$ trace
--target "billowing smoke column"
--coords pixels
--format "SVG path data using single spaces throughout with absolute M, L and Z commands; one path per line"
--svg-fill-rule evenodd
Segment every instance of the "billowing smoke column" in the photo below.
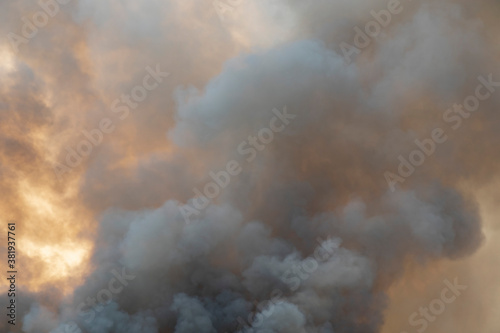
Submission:
M 202 3 L 169 1 L 76 1 L 61 8 L 61 12 L 27 44 L 20 44 L 16 72 L 9 72 L 9 82 L 2 86 L 1 118 L 19 108 L 32 128 L 44 128 L 45 142 L 52 144 L 50 152 L 17 132 L 2 133 L 2 174 L 21 164 L 31 151 L 55 194 L 64 192 L 64 183 L 73 185 L 86 214 L 72 217 L 73 225 L 83 226 L 74 239 L 91 239 L 94 245 L 88 274 L 70 295 L 57 292 L 59 285 L 46 284 L 43 291 L 22 292 L 19 324 L 10 332 L 175 333 L 253 332 L 280 333 L 380 333 L 388 300 L 386 290 L 401 277 L 408 264 L 426 266 L 443 259 L 458 259 L 474 252 L 482 242 L 481 224 L 470 186 L 482 184 L 496 176 L 500 138 L 498 108 L 500 101 L 496 36 L 484 30 L 498 28 L 489 15 L 500 10 L 497 1 L 360 1 L 289 1 L 245 3 L 214 9 L 209 0 Z M 83 131 L 98 128 L 103 117 L 109 118 L 114 128 L 75 168 L 66 164 L 69 152 L 77 152 Z M 159 81 L 138 104 L 118 98 L 134 89 L 156 65 L 172 74 Z M 248 22 L 270 31 L 287 21 L 286 32 L 280 31 L 260 45 L 260 33 L 248 28 Z M 480 86 L 481 101 L 477 112 L 452 107 L 463 104 Z M 35 171 L 29 170 L 1 183 L 2 189 L 12 188 L 16 178 Z M 1 13 L 9 11 L 22 16 L 23 10 L 4 2 Z M 377 16 L 380 20 L 378 34 L 364 27 Z M 2 33 L 22 24 L 6 26 L 2 22 Z

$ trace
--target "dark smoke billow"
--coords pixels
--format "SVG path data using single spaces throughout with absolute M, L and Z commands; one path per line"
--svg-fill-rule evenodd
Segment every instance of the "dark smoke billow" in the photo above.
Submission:
M 389 301 L 387 291 L 411 265 L 423 269 L 443 260 L 456 260 L 476 252 L 483 239 L 479 211 L 470 186 L 485 184 L 497 176 L 500 95 L 493 95 L 455 132 L 448 132 L 449 137 L 412 175 L 391 192 L 383 175 L 398 168 L 398 156 L 414 150 L 414 140 L 426 138 L 441 123 L 442 111 L 474 90 L 477 76 L 494 72 L 498 64 L 496 37 L 485 31 L 485 24 L 493 24 L 486 12 L 500 11 L 497 1 L 434 0 L 409 3 L 350 64 L 338 46 L 353 39 L 353 26 L 362 26 L 372 19 L 369 12 L 387 7 L 385 1 L 278 1 L 275 5 L 294 16 L 289 34 L 268 45 L 258 45 L 253 34 L 238 26 L 222 25 L 209 2 L 143 1 L 74 1 L 25 45 L 21 45 L 14 71 L 9 73 L 0 89 L 0 118 L 10 122 L 15 109 L 23 113 L 24 127 L 39 134 L 25 137 L 18 131 L 5 131 L 1 136 L 2 174 L 12 175 L 0 181 L 3 190 L 14 191 L 16 179 L 43 180 L 62 196 L 65 186 L 73 186 L 84 209 L 71 223 L 83 227 L 73 236 L 92 240 L 91 264 L 83 282 L 66 294 L 58 289 L 62 286 L 46 282 L 41 290 L 20 292 L 19 325 L 1 328 L 14 332 L 165 333 L 265 332 L 270 333 L 380 333 Z M 65 179 L 59 181 L 51 165 L 64 158 L 64 147 L 81 141 L 81 130 L 94 128 L 105 112 L 113 118 L 106 106 L 144 75 L 144 67 L 159 64 L 174 74 L 156 90 Z M 195 199 L 192 189 L 207 183 L 212 171 L 225 169 L 229 161 L 242 159 L 234 147 L 270 124 L 271 110 L 284 104 L 296 118 L 239 171 L 210 203 L 187 220 L 183 213 Z M 2 3 L 0 31 L 11 31 L 30 4 Z M 103 292 L 122 269 L 134 276 L 120 292 L 112 293 L 109 301 Z M 267 9 L 263 2 L 255 2 L 247 15 L 264 27 L 281 23 L 279 14 L 270 23 L 256 14 Z M 327 256 L 315 260 L 318 248 L 330 244 Z M 46 133 L 51 149 L 36 141 Z M 87 297 L 97 297 L 90 306 Z

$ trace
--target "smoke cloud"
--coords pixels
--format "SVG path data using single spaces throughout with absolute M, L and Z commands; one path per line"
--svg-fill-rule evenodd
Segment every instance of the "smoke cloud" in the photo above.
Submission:
M 132 0 L 44 2 L 58 5 L 59 11 L 29 39 L 23 35 L 23 28 L 43 6 L 27 1 L 0 3 L 0 34 L 15 33 L 29 40 L 15 48 L 7 37 L 0 45 L 0 188 L 5 195 L 0 205 L 4 217 L 18 223 L 18 302 L 16 326 L 0 321 L 2 332 L 50 333 L 168 333 L 262 332 L 271 333 L 380 333 L 386 328 L 405 331 L 404 320 L 391 319 L 390 315 L 409 316 L 390 309 L 395 289 L 416 279 L 409 272 L 432 275 L 445 262 L 462 261 L 475 253 L 485 241 L 478 190 L 498 179 L 500 78 L 498 68 L 498 1 L 432 0 L 398 1 L 398 9 L 372 37 L 366 25 L 396 6 L 394 1 L 289 0 L 228 2 L 223 14 L 210 1 Z M 89 131 L 99 128 L 104 118 L 114 129 L 87 153 L 82 147 Z M 139 102 L 137 94 L 155 67 L 169 74 Z M 214 177 L 237 167 L 238 171 L 221 186 Z M 219 189 L 215 195 L 198 196 L 210 182 Z M 466 98 L 478 95 L 484 97 L 473 112 Z M 443 142 L 430 141 L 437 129 Z M 82 160 L 73 166 L 69 163 L 77 153 Z M 0 292 L 6 294 L 9 286 L 2 281 Z

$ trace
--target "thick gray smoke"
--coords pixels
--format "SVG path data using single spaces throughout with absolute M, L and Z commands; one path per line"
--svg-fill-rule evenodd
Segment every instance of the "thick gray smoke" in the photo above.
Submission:
M 94 127 L 104 112 L 113 116 L 105 107 L 143 78 L 145 67 L 158 64 L 173 74 L 85 161 L 77 193 L 97 221 L 90 271 L 84 283 L 67 296 L 52 290 L 23 296 L 26 310 L 16 332 L 163 333 L 263 332 L 268 333 L 380 333 L 388 303 L 387 289 L 402 276 L 407 265 L 429 265 L 439 260 L 461 258 L 474 252 L 483 240 L 478 210 L 468 185 L 489 182 L 497 173 L 500 92 L 481 103 L 480 110 L 463 119 L 463 124 L 455 131 L 443 117 L 446 110 L 473 94 L 480 76 L 498 81 L 495 39 L 486 30 L 488 11 L 500 12 L 498 2 L 449 0 L 401 2 L 402 9 L 371 43 L 348 61 L 339 45 L 343 42 L 354 45 L 355 29 L 374 19 L 369 11 L 387 9 L 387 1 L 285 0 L 273 3 L 285 13 L 294 13 L 287 35 L 268 45 L 253 46 L 252 37 L 230 33 L 232 28 L 222 25 L 210 2 L 146 1 L 80 1 L 67 8 L 73 37 L 72 56 L 57 53 L 49 62 L 78 63 L 78 70 L 68 68 L 69 84 L 89 114 L 62 120 L 57 125 Z M 418 147 L 414 140 L 425 141 L 437 127 L 448 137 L 411 175 L 396 183 L 393 192 L 385 173 L 398 175 L 399 155 L 406 157 Z M 31 42 L 39 57 L 60 40 L 45 32 Z M 20 58 L 32 67 L 40 66 L 33 55 L 21 53 Z M 267 4 L 258 1 L 253 6 L 265 12 Z M 65 113 L 58 109 L 53 113 L 56 118 Z M 64 102 L 67 95 L 52 98 Z

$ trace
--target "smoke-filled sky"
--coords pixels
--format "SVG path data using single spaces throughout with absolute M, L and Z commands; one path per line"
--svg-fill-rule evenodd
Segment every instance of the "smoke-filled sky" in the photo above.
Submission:
M 327 333 L 500 332 L 500 286 L 498 204 L 500 197 L 500 111 L 499 0 L 66 0 L 0 1 L 0 166 L 2 263 L 0 273 L 1 332 L 49 333 Z M 16 275 L 13 292 L 7 259 L 9 221 L 15 221 Z M 9 307 L 15 299 L 15 320 Z

